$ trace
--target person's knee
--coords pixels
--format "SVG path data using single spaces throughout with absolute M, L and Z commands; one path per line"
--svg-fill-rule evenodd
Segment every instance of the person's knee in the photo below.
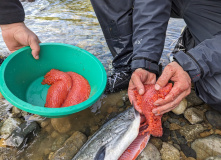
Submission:
M 221 78 L 220 80 L 221 76 L 220 74 L 219 76 L 211 77 L 200 81 L 195 83 L 195 89 L 196 93 L 198 96 L 200 98 L 207 104 L 211 107 L 217 110 L 221 111 Z
M 220 97 L 216 96 L 215 96 L 209 93 L 204 93 L 206 92 L 202 93 L 202 92 L 198 94 L 199 98 L 200 98 L 207 104 L 211 107 L 216 110 L 221 111 L 221 94 Z
M 209 106 L 216 110 L 221 111 L 221 98 L 216 98 L 216 97 L 210 100 L 211 101 L 206 102 Z

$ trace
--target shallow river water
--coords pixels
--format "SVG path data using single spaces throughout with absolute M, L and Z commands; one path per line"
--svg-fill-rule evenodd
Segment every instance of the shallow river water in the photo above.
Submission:
M 37 34 L 41 42 L 54 42 L 71 44 L 82 48 L 88 51 L 97 57 L 103 64 L 108 74 L 110 74 L 112 67 L 111 63 L 112 59 L 112 56 L 106 44 L 104 37 L 89 0 L 37 0 L 34 2 L 22 2 L 25 10 L 26 16 L 25 22 L 28 27 Z M 33 142 L 23 149 L 19 149 L 16 154 L 18 159 L 30 159 L 34 160 L 43 159 L 47 159 L 50 153 L 54 151 L 53 147 L 56 137 L 69 136 L 75 131 L 80 131 L 89 136 L 95 132 L 106 120 L 111 118 L 117 113 L 123 110 L 130 105 L 128 100 L 126 90 L 119 93 L 110 95 L 103 95 L 99 101 L 91 107 L 85 110 L 62 119 L 57 119 L 62 123 L 70 123 L 70 129 L 64 133 L 58 133 L 51 124 L 52 119 L 46 119 L 45 123 L 49 122 L 46 127 L 42 126 L 41 132 L 37 136 Z M 185 25 L 183 21 L 179 19 L 171 19 L 169 23 L 166 40 L 161 62 L 164 65 L 168 63 L 170 54 L 182 29 Z M 0 40 L 0 56 L 6 57 L 10 54 L 1 37 Z M 24 118 L 25 122 L 32 116 L 28 114 Z

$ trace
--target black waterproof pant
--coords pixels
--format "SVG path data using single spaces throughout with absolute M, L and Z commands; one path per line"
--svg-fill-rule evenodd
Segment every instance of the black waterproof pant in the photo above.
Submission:
M 94 9 L 98 19 L 106 40 L 108 46 L 114 58 L 112 64 L 115 69 L 123 69 L 130 70 L 130 65 L 132 57 L 133 49 L 132 37 L 133 35 L 133 20 L 132 22 L 133 6 L 134 0 L 91 0 Z M 199 0 L 192 3 L 189 3 L 190 0 L 172 0 L 171 17 L 176 18 L 183 18 L 187 25 L 187 27 L 191 27 L 197 24 L 198 19 L 197 14 L 192 14 L 191 19 L 185 19 L 184 12 L 187 7 L 195 13 L 201 14 L 205 17 L 204 22 L 205 25 L 211 25 L 211 29 L 216 30 L 221 30 L 221 25 L 209 19 L 214 14 L 209 14 L 205 12 L 201 12 L 202 7 L 206 7 L 210 3 L 214 3 L 211 5 L 216 5 L 221 2 L 205 0 Z M 207 77 L 196 82 L 195 83 L 195 87 L 196 93 L 201 99 L 212 107 L 220 111 L 221 111 L 221 75 L 219 74 L 212 77 Z M 196 30 L 194 30 L 194 37 L 189 33 L 187 28 L 183 37 L 183 41 L 185 42 L 183 47 L 188 51 L 190 49 L 194 47 L 202 41 L 206 39 L 212 38 L 213 34 L 209 34 L 212 32 L 205 32 L 205 29 L 203 25 L 198 25 Z M 216 17 L 221 19 L 221 14 L 220 17 Z

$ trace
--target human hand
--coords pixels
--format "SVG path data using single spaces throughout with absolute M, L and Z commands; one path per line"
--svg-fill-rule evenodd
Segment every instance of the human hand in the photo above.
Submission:
M 39 43 L 41 43 L 37 36 L 30 30 L 27 28 L 23 22 L 19 22 L 21 23 L 17 23 L 2 25 L 0 25 L 2 31 L 2 35 L 6 45 L 11 52 L 13 52 L 21 48 L 26 46 L 30 46 L 32 50 L 32 54 L 35 59 L 39 59 L 39 55 L 40 49 Z
M 136 89 L 140 95 L 143 95 L 145 92 L 144 84 L 155 84 L 156 80 L 156 74 L 150 72 L 141 68 L 139 68 L 135 70 L 132 75 L 129 83 L 128 92 L 129 99 L 131 103 L 132 104 L 133 104 L 136 110 L 142 114 L 142 111 L 138 106 L 136 102 L 136 98 L 134 94 L 134 90 Z
M 159 99 L 156 101 L 155 101 L 154 105 L 159 106 L 151 111 L 156 115 L 163 114 L 170 111 L 178 106 L 184 97 L 186 97 L 191 91 L 191 79 L 186 71 L 184 71 L 182 67 L 176 62 L 171 62 L 173 63 L 169 63 L 165 68 L 162 74 L 157 81 L 155 87 L 156 90 L 158 90 L 163 87 L 167 84 L 169 80 L 173 81 L 174 83 L 173 87 L 169 93 L 165 98 L 166 99 Z

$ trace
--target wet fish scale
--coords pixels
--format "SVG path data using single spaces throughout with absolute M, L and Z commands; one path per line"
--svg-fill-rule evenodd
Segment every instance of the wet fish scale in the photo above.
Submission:
M 154 84 L 150 85 L 145 85 L 145 93 L 143 96 L 139 95 L 137 91 L 134 91 L 135 95 L 137 99 L 137 103 L 140 108 L 145 116 L 146 118 L 146 122 L 142 125 L 148 125 L 148 128 L 142 132 L 143 135 L 145 132 L 149 132 L 152 135 L 158 137 L 162 136 L 163 132 L 161 120 L 162 115 L 160 115 L 156 116 L 156 115 L 152 113 L 152 110 L 158 106 L 153 105 L 155 104 L 153 103 L 160 98 L 165 98 L 165 96 L 169 93 L 172 88 L 172 83 L 168 83 L 166 86 L 159 90 L 155 90 L 155 86 Z

